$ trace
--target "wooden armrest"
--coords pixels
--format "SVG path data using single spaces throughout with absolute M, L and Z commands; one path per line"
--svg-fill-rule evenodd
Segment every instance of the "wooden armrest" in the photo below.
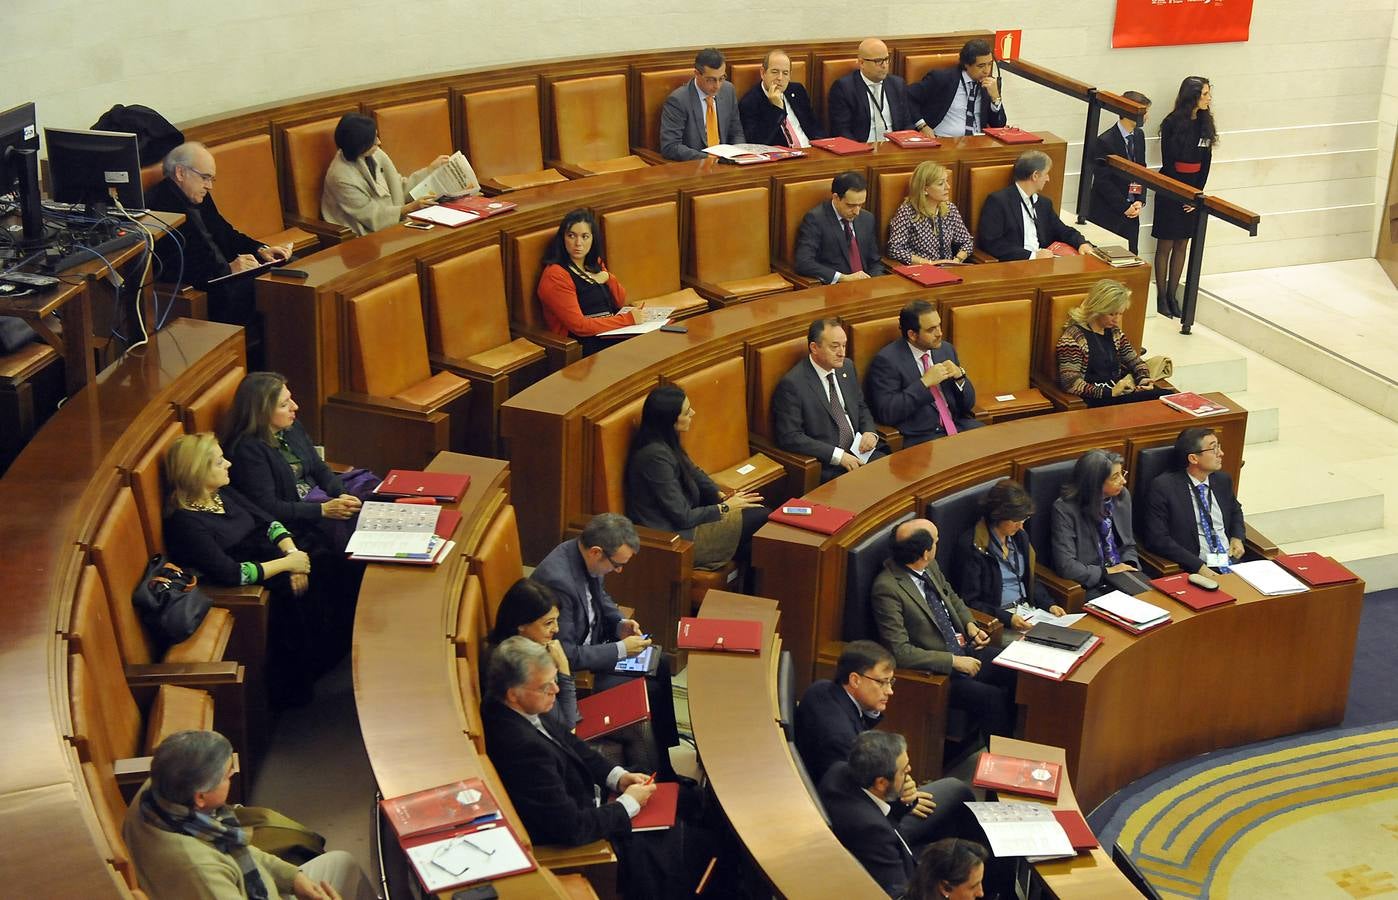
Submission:
M 875 430 L 879 435 L 882 441 L 887 444 L 890 452 L 895 452 L 903 448 L 904 444 L 902 433 L 892 426 L 875 423 Z
M 675 161 L 665 158 L 660 152 L 644 147 L 631 147 L 631 154 L 641 158 L 651 165 L 662 165 L 670 163 Z
M 590 177 L 595 174 L 575 164 L 563 162 L 564 161 L 551 159 L 545 161 L 546 168 L 552 168 L 561 173 L 571 180 L 576 180 Z
M 1087 408 L 1084 400 L 1080 397 L 1064 390 L 1058 386 L 1056 379 L 1052 379 L 1036 374 L 1031 374 L 1031 382 L 1053 405 L 1055 409 L 1062 411 L 1066 410 Z
M 1058 605 L 1062 606 L 1067 612 L 1074 613 L 1082 611 L 1082 605 L 1085 600 L 1085 589 L 1078 583 L 1062 577 L 1042 564 L 1037 564 L 1035 573 L 1040 582 L 1044 584 L 1049 593 L 1060 601 Z
M 556 371 L 582 358 L 582 346 L 578 341 L 570 337 L 560 336 L 550 331 L 516 324 L 511 324 L 511 337 L 523 337 L 544 348 L 548 361 L 549 371 Z
M 971 613 L 978 626 L 988 634 L 993 639 L 997 638 L 999 634 L 1003 631 L 1003 623 L 993 615 L 977 609 L 971 609 Z
M 232 609 L 241 606 L 257 605 L 262 606 L 267 605 L 269 594 L 261 584 L 253 584 L 236 586 L 200 584 L 200 589 L 214 601 L 213 605 Z
M 711 480 L 721 488 L 728 490 L 742 490 L 759 491 L 785 477 L 786 471 L 774 460 L 757 451 L 750 457 L 722 470 L 709 473 Z M 737 470 L 749 465 L 753 466 L 753 470 L 740 474 Z
M 113 760 L 113 773 L 116 778 L 118 786 L 134 784 L 138 787 L 150 776 L 152 756 L 144 756 Z
M 433 370 L 446 369 L 469 379 L 479 381 L 493 381 L 545 360 L 548 351 L 526 338 L 521 338 L 464 359 L 437 354 L 429 354 L 429 361 Z
M 693 289 L 707 300 L 712 309 L 719 309 L 742 301 L 742 297 L 714 283 L 703 281 L 692 276 L 682 275 L 681 280 L 682 285 Z
M 783 466 L 787 473 L 787 497 L 800 496 L 820 485 L 822 463 L 814 457 L 783 450 L 761 435 L 749 432 L 749 446 L 755 452 L 760 452 Z
M 334 224 L 318 219 L 309 219 L 288 213 L 283 215 L 285 224 L 289 227 L 295 227 L 313 233 L 320 239 L 323 246 L 337 244 L 354 236 L 352 231 L 348 227 Z
M 124 672 L 128 685 L 133 689 L 169 684 L 183 687 L 204 688 L 214 685 L 241 683 L 244 673 L 243 667 L 235 660 L 203 663 L 166 663 L 124 666 Z
M 995 263 L 1000 261 L 996 258 L 983 249 L 977 248 L 971 253 L 970 260 L 974 263 Z
M 576 847 L 566 847 L 555 845 L 534 845 L 533 850 L 536 859 L 540 865 L 553 870 L 570 868 L 612 864 L 616 862 L 616 856 L 609 842 L 605 840 L 601 840 Z
M 431 413 L 421 407 L 391 398 L 346 391 L 332 395 L 327 402 L 369 411 L 378 412 L 388 411 L 425 419 Z
M 1149 573 L 1154 573 L 1154 577 L 1162 577 L 1176 574 L 1182 571 L 1180 566 L 1171 560 L 1138 546 L 1138 554 L 1143 565 Z
M 820 279 L 800 274 L 795 271 L 794 267 L 782 261 L 771 260 L 771 269 L 795 284 L 801 289 L 818 286 L 825 284 Z
M 1254 553 L 1260 557 L 1268 559 L 1273 559 L 1281 553 L 1281 549 L 1272 541 L 1245 522 L 1245 531 L 1244 544 L 1249 553 Z

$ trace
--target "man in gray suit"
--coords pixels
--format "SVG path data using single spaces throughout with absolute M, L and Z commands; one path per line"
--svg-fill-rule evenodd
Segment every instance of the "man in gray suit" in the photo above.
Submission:
M 985 733 L 1012 736 L 1017 714 L 1014 707 L 1015 671 L 992 663 L 1000 648 L 995 646 L 950 585 L 936 561 L 937 527 L 927 519 L 913 519 L 896 526 L 890 539 L 891 556 L 875 580 L 870 598 L 881 643 L 894 654 L 898 668 L 912 668 L 950 676 L 950 706 L 963 710 Z
M 799 362 L 783 376 L 772 396 L 773 433 L 777 445 L 784 450 L 816 457 L 822 464 L 822 482 L 864 464 L 859 454 L 870 454 L 868 461 L 887 454 L 876 448 L 878 436 L 874 429 L 875 424 L 860 390 L 854 363 L 846 357 L 847 335 L 844 323 L 840 318 L 822 318 L 814 321 L 808 330 L 809 357 Z
M 660 151 L 665 158 L 678 161 L 706 159 L 704 148 L 718 144 L 745 143 L 735 90 L 726 79 L 726 62 L 722 52 L 708 47 L 696 55 L 694 67 L 695 77 L 671 93 L 663 105 L 660 124 Z
M 838 174 L 832 181 L 831 201 L 821 203 L 806 214 L 799 227 L 795 244 L 794 267 L 798 274 L 819 279 L 823 283 L 867 278 L 884 274 L 874 216 L 864 208 L 867 200 L 867 181 L 861 172 L 852 170 Z

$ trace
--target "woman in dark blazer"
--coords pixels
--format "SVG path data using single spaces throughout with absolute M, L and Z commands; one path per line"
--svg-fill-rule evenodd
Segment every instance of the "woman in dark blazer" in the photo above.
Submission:
M 625 476 L 628 517 L 638 525 L 677 533 L 695 543 L 694 567 L 716 569 L 735 559 L 748 559 L 751 537 L 768 517 L 760 494 L 741 490 L 726 494 L 688 457 L 680 442 L 680 434 L 691 429 L 695 411 L 680 387 L 666 384 L 651 391 L 643 406 L 641 423 L 631 442 Z
M 1172 110 L 1162 121 L 1159 128 L 1162 163 L 1160 173 L 1201 190 L 1205 187 L 1211 166 L 1212 150 L 1219 140 L 1211 109 L 1211 83 L 1203 76 L 1189 76 L 1182 81 Z M 1189 242 L 1195 231 L 1195 207 L 1165 193 L 1156 191 L 1152 235 L 1157 241 L 1154 264 L 1158 295 L 1166 302 L 1157 301 L 1167 315 L 1177 317 L 1182 313 L 1175 292 L 1181 281 L 1188 254 Z
M 1131 502 L 1121 455 L 1095 448 L 1086 452 L 1077 460 L 1070 480 L 1053 506 L 1051 531 L 1054 569 L 1061 576 L 1077 582 L 1087 589 L 1089 599 L 1116 589 L 1133 595 L 1150 589 L 1150 583 L 1142 576 L 1133 532 Z
M 1056 616 L 1064 615 L 1064 609 L 1052 602 L 1035 577 L 1035 552 L 1023 530 L 1025 521 L 1034 511 L 1033 501 L 1023 487 L 1008 478 L 996 483 L 982 499 L 982 517 L 958 538 L 952 565 L 953 584 L 958 594 L 968 606 L 995 616 L 1008 629 L 1027 630 L 1031 624 L 1023 617 L 1030 606 L 1049 611 Z

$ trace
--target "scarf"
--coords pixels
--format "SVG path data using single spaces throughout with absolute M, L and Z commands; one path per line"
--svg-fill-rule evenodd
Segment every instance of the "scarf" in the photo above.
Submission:
M 209 814 L 159 798 L 153 788 L 148 788 L 142 797 L 141 812 L 145 822 L 163 830 L 192 837 L 212 845 L 218 850 L 233 857 L 242 874 L 245 891 L 250 900 L 269 900 L 269 894 L 249 849 L 251 830 L 240 827 L 232 808 L 225 805 Z

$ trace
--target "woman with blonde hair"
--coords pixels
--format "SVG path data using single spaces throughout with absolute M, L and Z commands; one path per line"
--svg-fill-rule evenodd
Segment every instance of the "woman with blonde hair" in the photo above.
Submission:
M 1083 399 L 1088 406 L 1101 406 L 1146 400 L 1165 395 L 1170 391 L 1155 387 L 1146 365 L 1121 329 L 1121 319 L 1131 302 L 1130 291 L 1122 282 L 1104 278 L 1093 286 L 1082 303 L 1072 309 L 1055 349 L 1059 387 Z
M 973 250 L 973 239 L 956 206 L 950 202 L 949 169 L 934 161 L 925 161 L 917 166 L 910 180 L 907 197 L 899 206 L 889 224 L 887 250 L 888 256 L 903 264 L 952 264 L 965 262 Z

